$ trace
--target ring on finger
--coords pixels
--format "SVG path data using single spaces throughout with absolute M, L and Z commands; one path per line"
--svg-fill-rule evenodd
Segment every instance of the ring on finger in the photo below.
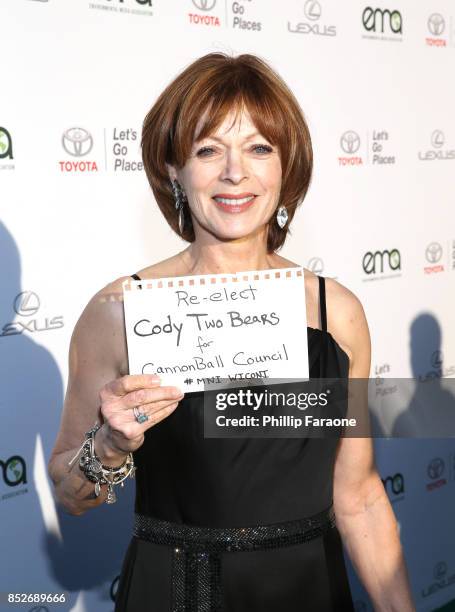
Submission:
M 149 416 L 140 411 L 136 406 L 133 407 L 133 411 L 136 421 L 140 424 L 141 424 L 149 419 Z

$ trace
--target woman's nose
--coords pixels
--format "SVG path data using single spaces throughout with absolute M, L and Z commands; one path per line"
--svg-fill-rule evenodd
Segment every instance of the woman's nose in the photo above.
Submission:
M 248 175 L 247 165 L 245 160 L 243 156 L 240 152 L 232 151 L 226 153 L 221 179 L 230 180 L 233 182 L 237 183 Z

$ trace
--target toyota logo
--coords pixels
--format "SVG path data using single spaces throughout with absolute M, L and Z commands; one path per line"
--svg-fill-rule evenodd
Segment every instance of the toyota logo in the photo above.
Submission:
M 428 465 L 427 470 L 428 477 L 434 480 L 440 477 L 444 470 L 445 466 L 443 459 L 438 457 L 433 459 Z
M 37 312 L 40 307 L 40 302 L 39 298 L 37 294 L 31 291 L 25 291 L 17 295 L 14 301 L 13 306 L 14 310 L 18 315 L 27 317 L 33 315 Z
M 211 9 L 216 5 L 216 0 L 192 0 L 194 6 L 200 10 L 205 11 L 213 10 Z
M 438 13 L 433 13 L 428 19 L 427 23 L 430 33 L 435 36 L 440 36 L 443 32 L 445 28 L 445 21 L 442 15 Z
M 431 136 L 431 141 L 432 145 L 434 148 L 438 148 L 442 147 L 445 141 L 444 133 L 440 130 L 434 130 Z
M 316 20 L 320 18 L 321 14 L 321 7 L 320 3 L 316 0 L 306 0 L 304 7 L 304 12 L 307 19 L 312 20 Z
M 426 258 L 429 263 L 437 263 L 441 259 L 442 255 L 442 247 L 440 243 L 436 242 L 432 242 L 426 247 L 425 254 Z
M 90 133 L 83 128 L 77 127 L 72 127 L 65 131 L 62 136 L 62 146 L 67 153 L 75 157 L 81 157 L 87 155 L 91 150 L 93 146 L 93 139 Z
M 341 136 L 340 143 L 341 147 L 344 152 L 348 154 L 353 154 L 357 152 L 360 146 L 360 137 L 356 132 L 352 131 L 347 131 Z

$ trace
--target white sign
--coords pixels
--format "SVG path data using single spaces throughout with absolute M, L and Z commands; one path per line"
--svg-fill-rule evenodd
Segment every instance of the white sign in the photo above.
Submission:
M 309 379 L 305 289 L 303 267 L 288 268 L 221 274 L 123 281 L 123 294 L 130 374 L 155 373 L 161 377 L 163 385 L 176 385 L 186 392 L 203 390 L 205 384 L 222 389 L 238 379 Z

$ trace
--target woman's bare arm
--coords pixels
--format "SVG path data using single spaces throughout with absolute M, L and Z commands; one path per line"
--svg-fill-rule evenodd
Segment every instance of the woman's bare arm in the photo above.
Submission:
M 368 593 L 377 612 L 415 612 L 405 560 L 400 540 L 398 525 L 391 505 L 375 465 L 372 437 L 342 437 L 337 450 L 334 477 L 334 506 L 337 524 L 345 547 L 360 579 Z M 358 406 L 354 409 L 355 416 L 363 420 L 362 411 L 368 411 L 368 380 L 370 372 L 371 344 L 367 321 L 361 304 L 351 292 L 339 286 L 332 296 L 338 305 L 334 333 L 350 351 L 350 378 L 358 379 L 354 391 Z
M 124 462 L 128 453 L 142 445 L 145 430 L 172 412 L 181 397 L 172 392 L 173 387 L 161 387 L 147 375 L 122 375 L 127 364 L 121 282 L 128 277 L 122 277 L 99 292 L 88 302 L 75 327 L 71 339 L 69 351 L 69 376 L 59 431 L 48 465 L 49 473 L 54 484 L 56 500 L 71 514 L 78 515 L 103 503 L 107 496 L 107 485 L 102 485 L 99 497 L 94 495 L 94 484 L 87 479 L 79 467 L 77 458 L 72 465 L 68 465 L 81 447 L 86 432 L 98 421 L 102 426 L 95 435 L 95 451 L 104 465 L 117 466 Z M 130 409 L 135 405 L 142 405 L 152 417 L 142 426 L 136 422 Z

